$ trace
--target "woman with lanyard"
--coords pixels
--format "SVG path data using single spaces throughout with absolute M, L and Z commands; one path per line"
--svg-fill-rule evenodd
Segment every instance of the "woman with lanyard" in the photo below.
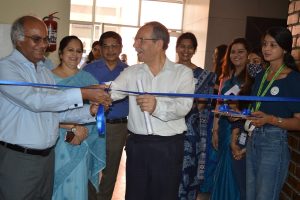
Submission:
M 287 175 L 289 162 L 290 158 L 288 146 L 287 135 L 287 130 L 300 130 L 300 102 L 269 102 L 264 101 L 260 102 L 254 102 L 252 105 L 254 111 L 252 114 L 254 117 L 249 118 L 250 122 L 254 129 L 248 142 L 247 147 L 246 175 L 247 187 L 247 200 L 275 200 L 279 199 L 279 195 Z M 263 38 L 262 47 L 264 58 L 269 64 L 266 70 L 261 72 L 257 77 L 253 86 L 252 95 L 256 96 L 287 97 L 300 97 L 300 90 L 294 86 L 300 82 L 300 76 L 294 60 L 290 53 L 291 53 L 293 39 L 289 30 L 282 27 L 272 27 L 267 30 Z

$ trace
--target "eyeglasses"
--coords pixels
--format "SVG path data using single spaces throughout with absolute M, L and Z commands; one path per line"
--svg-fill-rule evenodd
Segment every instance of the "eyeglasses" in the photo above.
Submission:
M 156 41 L 160 39 L 154 38 L 145 38 L 141 37 L 139 38 L 134 38 L 135 43 L 136 42 L 139 42 L 143 44 L 145 42 L 143 41 L 149 40 Z
M 111 48 L 111 49 L 115 50 L 121 46 L 120 44 L 115 44 L 109 45 L 103 44 L 101 47 L 105 50 L 107 50 Z
M 36 44 L 40 44 L 42 42 L 48 44 L 49 43 L 49 39 L 48 36 L 43 38 L 39 36 L 34 36 L 36 35 L 30 36 L 25 35 L 23 36 L 29 38 Z

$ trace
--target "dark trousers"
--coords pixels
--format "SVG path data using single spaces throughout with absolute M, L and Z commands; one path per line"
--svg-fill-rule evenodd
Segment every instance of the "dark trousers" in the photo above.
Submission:
M 177 199 L 183 159 L 183 134 L 165 137 L 161 136 L 150 136 L 131 134 L 127 139 L 126 148 L 127 159 L 126 164 L 126 200 L 172 200 Z
M 48 156 L 31 155 L 19 152 L 12 150 L 0 145 L 0 200 L 22 200 L 26 199 L 33 200 L 50 200 L 52 195 L 53 186 L 54 170 L 54 150 L 52 150 Z

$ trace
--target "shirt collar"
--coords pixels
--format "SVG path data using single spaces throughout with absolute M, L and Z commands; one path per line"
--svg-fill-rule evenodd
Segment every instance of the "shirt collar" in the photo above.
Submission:
M 12 55 L 17 63 L 23 64 L 27 66 L 30 66 L 34 68 L 35 67 L 34 63 L 33 63 L 26 58 L 21 52 L 16 49 L 14 49 L 12 53 Z M 36 68 L 44 67 L 44 61 L 40 61 L 38 62 L 37 62 L 36 66 L 38 67 Z
M 175 64 L 166 57 L 166 59 L 162 69 L 160 72 L 166 71 L 173 70 L 173 64 Z M 150 72 L 149 66 L 145 63 L 144 62 L 143 68 L 148 71 Z

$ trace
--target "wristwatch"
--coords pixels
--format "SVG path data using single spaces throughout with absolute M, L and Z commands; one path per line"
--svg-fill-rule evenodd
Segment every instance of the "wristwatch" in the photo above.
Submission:
M 278 116 L 277 121 L 280 125 L 283 121 L 283 118 L 279 117 Z
M 76 133 L 76 127 L 75 126 L 71 128 L 71 132 Z

